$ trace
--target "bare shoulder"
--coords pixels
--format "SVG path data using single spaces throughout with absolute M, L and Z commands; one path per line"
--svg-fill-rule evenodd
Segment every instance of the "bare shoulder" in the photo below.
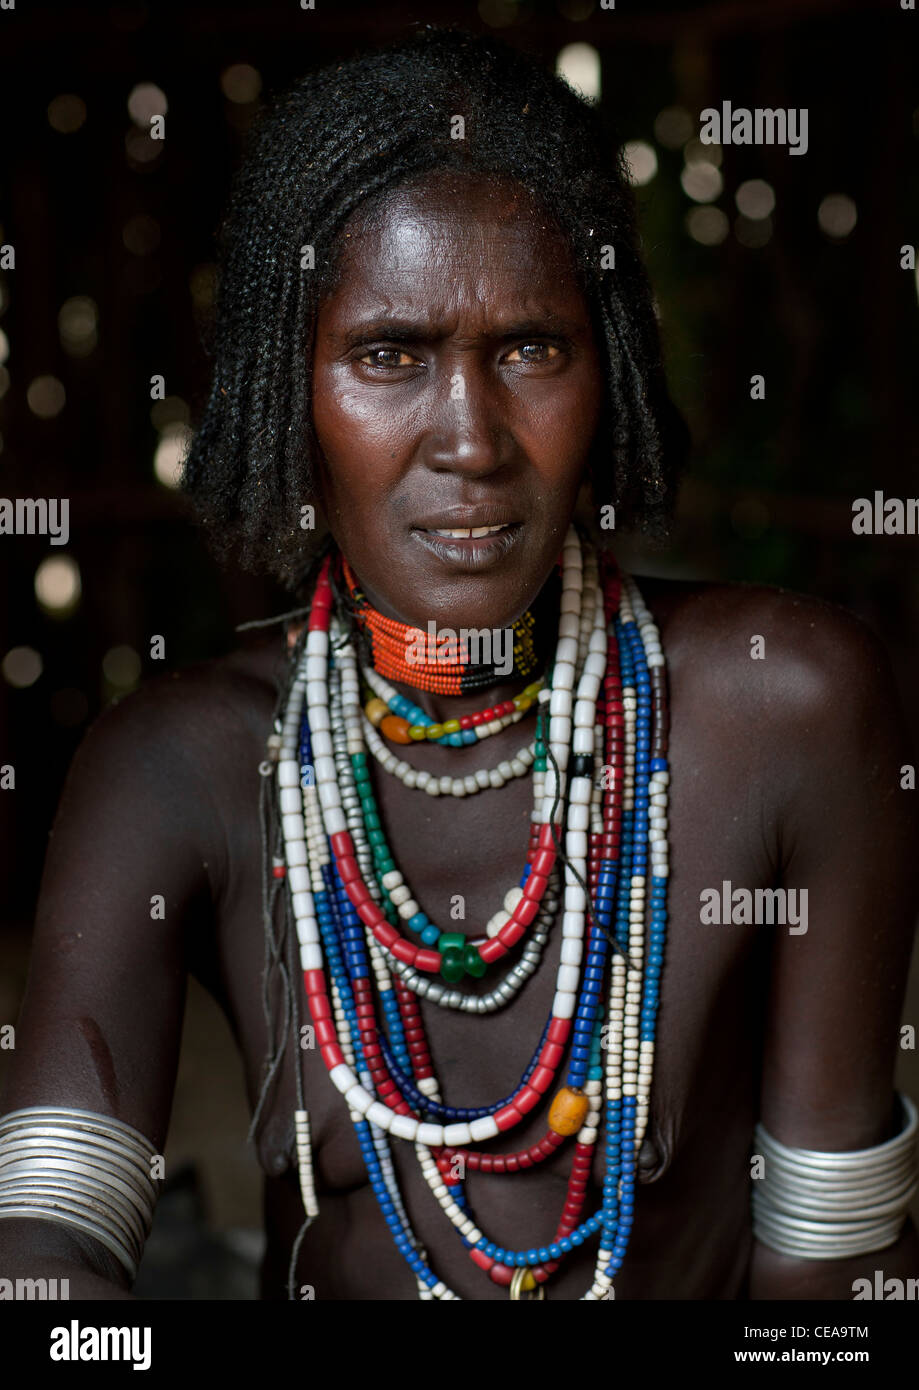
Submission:
M 275 641 L 149 678 L 135 691 L 110 705 L 87 730 L 70 767 L 51 836 L 77 849 L 89 826 L 108 843 L 140 859 L 179 840 L 192 846 L 199 862 L 207 860 L 215 887 L 228 870 L 235 826 L 231 808 L 258 803 L 259 766 L 271 725 L 283 663 L 282 642 Z
M 823 599 L 774 586 L 742 583 L 699 583 L 638 577 L 639 586 L 660 627 L 673 678 L 708 694 L 720 704 L 729 697 L 732 704 L 753 701 L 767 722 L 798 722 L 809 714 L 827 717 L 834 709 L 850 720 L 858 709 L 865 713 L 878 700 L 896 703 L 890 662 L 884 644 L 867 623 L 846 609 Z
M 807 863 L 801 847 L 808 846 L 813 861 L 830 862 L 830 850 L 865 862 L 864 829 L 869 822 L 889 853 L 891 880 L 914 857 L 908 843 L 919 833 L 919 801 L 909 787 L 916 758 L 887 650 L 869 625 L 844 608 L 815 597 L 766 585 L 679 582 L 638 578 L 639 586 L 661 630 L 671 695 L 671 760 L 688 787 L 704 786 L 731 807 L 731 815 L 748 815 L 752 833 L 767 847 L 773 860 L 788 863 L 793 850 Z
M 266 734 L 265 722 L 270 720 L 284 666 L 279 645 L 266 643 L 147 678 L 138 689 L 109 705 L 91 726 L 80 749 L 90 748 L 98 761 L 110 756 L 128 756 L 132 762 L 154 755 L 164 755 L 173 767 L 181 762 L 192 772 L 218 749 L 231 747 L 242 739 Z

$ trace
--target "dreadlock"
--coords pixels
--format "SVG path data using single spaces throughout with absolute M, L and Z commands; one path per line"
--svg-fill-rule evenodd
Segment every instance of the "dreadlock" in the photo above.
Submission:
M 661 536 L 672 509 L 675 483 L 687 451 L 687 427 L 668 396 L 651 289 L 639 253 L 634 203 L 618 140 L 603 110 L 584 101 L 539 62 L 491 38 L 429 25 L 402 43 L 312 72 L 263 107 L 252 128 L 218 233 L 218 280 L 212 340 L 213 376 L 185 465 L 183 487 L 191 494 L 217 555 L 272 576 L 300 596 L 327 538 L 301 528 L 301 508 L 313 500 L 317 447 L 310 411 L 312 327 L 320 301 L 335 283 L 348 219 L 367 213 L 396 188 L 439 170 L 489 175 L 518 182 L 543 205 L 568 243 L 607 366 L 607 410 L 587 468 L 595 508 L 610 501 L 616 508 L 616 524 Z M 451 120 L 461 114 L 465 122 L 464 139 L 451 139 Z M 612 246 L 616 268 L 603 268 Z

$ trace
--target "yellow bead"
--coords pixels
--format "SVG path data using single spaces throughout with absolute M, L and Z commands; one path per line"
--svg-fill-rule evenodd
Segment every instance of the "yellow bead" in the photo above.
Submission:
M 409 727 L 409 735 L 411 739 L 418 741 L 424 740 L 427 735 L 427 731 L 426 726 L 420 725 L 414 725 Z
M 529 1292 L 537 1288 L 537 1283 L 531 1271 L 527 1269 L 520 1282 L 521 1290 Z
M 389 709 L 385 702 L 381 699 L 375 697 L 369 700 L 365 708 L 365 712 L 373 727 L 379 727 L 383 719 L 389 715 Z
M 515 699 L 514 702 L 517 709 L 524 712 L 532 706 L 533 702 L 531 698 L 524 696 L 520 696 Z
M 551 1105 L 548 1121 L 549 1130 L 564 1136 L 575 1134 L 582 1126 L 588 1110 L 589 1103 L 586 1094 L 578 1088 L 562 1087 L 556 1095 Z
M 437 723 L 435 723 L 428 726 L 426 730 L 426 735 L 429 740 L 435 740 L 441 737 L 444 732 L 444 725 Z
M 460 723 L 458 719 L 453 719 L 443 722 L 443 730 L 446 735 L 460 731 Z

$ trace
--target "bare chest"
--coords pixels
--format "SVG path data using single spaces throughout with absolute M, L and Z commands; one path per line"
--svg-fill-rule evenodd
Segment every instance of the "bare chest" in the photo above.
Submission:
M 649 1178 L 671 1169 L 699 1127 L 740 1090 L 752 1106 L 768 938 L 762 928 L 704 924 L 700 919 L 700 895 L 725 879 L 752 886 L 769 881 L 769 866 L 760 861 L 748 817 L 725 777 L 698 757 L 698 738 L 684 779 L 674 774 L 669 938 L 661 989 L 656 1067 L 644 1170 Z M 430 919 L 444 930 L 477 936 L 519 879 L 525 862 L 532 800 L 529 778 L 466 798 L 428 797 L 375 768 L 373 777 L 387 842 L 415 897 Z M 488 1105 L 513 1091 L 530 1062 L 551 1009 L 560 950 L 557 933 L 551 936 L 538 968 L 511 1005 L 482 1017 L 421 1003 L 421 1011 L 442 1094 L 448 1105 Z M 367 1178 L 345 1106 L 327 1077 L 309 1026 L 292 942 L 286 943 L 286 961 L 296 998 L 289 1045 L 263 1100 L 258 1155 L 266 1175 L 277 1176 L 295 1166 L 293 1112 L 297 1107 L 297 1078 L 311 1116 L 320 1182 L 331 1190 L 346 1190 Z M 234 887 L 219 921 L 216 965 L 243 1054 L 253 1105 L 259 1099 L 267 1058 L 279 1048 L 285 1007 L 283 978 L 277 964 L 269 971 L 268 990 L 277 1024 L 271 1037 L 261 1004 L 266 955 L 259 889 L 260 842 L 254 810 L 235 819 Z M 522 1146 L 541 1137 L 545 1117 L 541 1114 L 520 1138 Z M 493 987 L 496 977 L 490 974 L 475 990 Z M 681 747 L 677 740 L 674 762 L 681 763 Z

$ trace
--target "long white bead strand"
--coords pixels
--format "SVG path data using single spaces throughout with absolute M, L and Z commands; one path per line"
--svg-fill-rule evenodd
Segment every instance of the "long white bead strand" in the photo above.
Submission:
M 668 849 L 668 796 L 669 772 L 657 769 L 649 775 L 649 868 L 651 877 L 667 878 L 669 874 Z M 640 630 L 649 668 L 665 665 L 659 631 L 632 576 L 624 576 L 636 620 Z M 647 1038 L 640 1043 L 638 1063 L 636 1123 L 636 1154 L 640 1147 L 646 1131 L 649 1114 L 655 1043 Z
M 563 914 L 561 953 L 553 1011 L 555 1017 L 572 1018 L 576 1010 L 585 932 L 586 898 L 584 886 L 587 882 L 589 813 L 593 778 L 589 775 L 576 775 L 571 778 L 565 824 L 565 910 Z M 584 605 L 591 612 L 591 626 L 583 643 L 584 663 L 573 708 L 571 744 L 573 756 L 593 754 L 594 730 L 599 683 L 587 666 L 590 638 L 596 634 L 598 646 L 602 645 L 605 662 L 606 624 L 601 592 L 597 583 L 588 579 L 584 592 Z
M 314 969 L 321 965 L 318 928 L 309 877 L 307 835 L 302 798 L 300 770 L 297 760 L 300 716 L 305 692 L 305 680 L 297 674 L 292 682 L 289 700 L 283 719 L 278 752 L 278 797 L 286 850 L 285 857 L 288 877 L 293 876 L 290 891 L 298 897 L 295 919 L 302 968 Z M 306 1217 L 312 1222 L 320 1213 L 315 1185 L 309 1110 L 299 1108 L 295 1113 L 295 1137 L 299 1187 Z

